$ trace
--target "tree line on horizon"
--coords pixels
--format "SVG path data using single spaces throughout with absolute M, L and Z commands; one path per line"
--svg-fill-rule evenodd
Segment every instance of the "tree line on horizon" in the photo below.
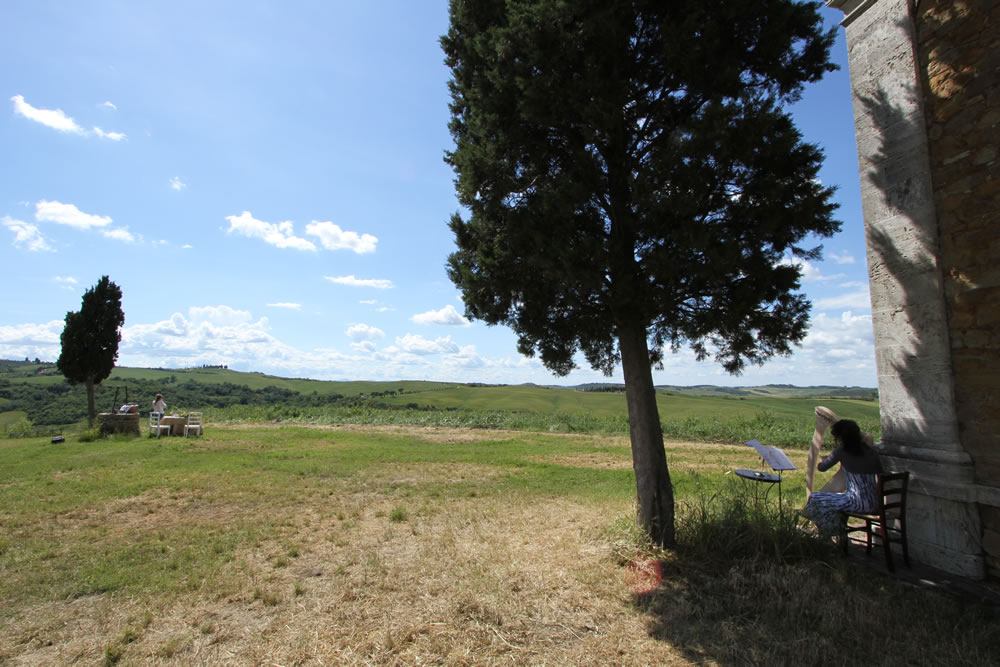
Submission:
M 128 403 L 137 404 L 142 415 L 148 413 L 156 393 L 165 393 L 169 410 L 199 410 L 207 408 L 224 408 L 234 405 L 266 405 L 281 404 L 298 407 L 314 407 L 363 403 L 367 399 L 339 394 L 303 393 L 275 386 L 269 386 L 258 389 L 232 383 L 204 383 L 192 380 L 171 384 L 168 393 L 164 391 L 164 382 L 160 380 L 132 379 L 127 382 L 96 385 L 94 393 L 95 403 L 99 412 L 115 411 L 126 402 L 126 386 Z M 5 411 L 19 410 L 26 412 L 30 421 L 37 425 L 63 425 L 76 423 L 88 417 L 87 395 L 84 387 L 71 385 L 67 382 L 45 385 L 13 382 L 0 377 L 0 397 L 8 400 L 4 407 Z

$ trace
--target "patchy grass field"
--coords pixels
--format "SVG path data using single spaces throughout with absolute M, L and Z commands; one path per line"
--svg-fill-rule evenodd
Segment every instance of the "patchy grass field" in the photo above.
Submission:
M 995 621 L 973 610 L 859 570 L 807 535 L 811 547 L 777 558 L 733 532 L 722 532 L 727 544 L 705 537 L 705 507 L 722 507 L 735 492 L 744 506 L 754 500 L 727 470 L 758 465 L 753 451 L 745 446 L 669 443 L 668 455 L 679 502 L 682 547 L 661 553 L 645 548 L 632 526 L 634 484 L 628 442 L 620 437 L 409 427 L 317 427 L 252 425 L 210 428 L 203 439 L 127 439 L 53 445 L 41 439 L 0 442 L 0 663 L 21 664 L 637 664 L 797 664 L 882 662 L 892 664 L 984 664 L 1000 660 Z M 635 563 L 654 556 L 664 576 L 638 594 Z M 800 504 L 804 474 L 792 472 L 784 488 L 785 499 Z M 804 466 L 804 452 L 790 452 L 797 465 Z

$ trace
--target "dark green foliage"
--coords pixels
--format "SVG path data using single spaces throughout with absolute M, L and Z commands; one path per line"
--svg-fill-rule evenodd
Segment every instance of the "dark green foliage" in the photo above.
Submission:
M 66 313 L 65 326 L 61 336 L 61 353 L 56 363 L 59 370 L 71 384 L 83 384 L 87 387 L 89 403 L 88 416 L 92 422 L 95 415 L 93 388 L 109 376 L 118 357 L 118 346 L 121 339 L 120 330 L 124 323 L 124 315 L 121 304 L 122 296 L 121 289 L 105 275 L 95 285 L 84 293 L 80 311 Z
M 470 211 L 467 221 L 457 213 L 450 222 L 459 249 L 449 258 L 449 275 L 462 291 L 468 316 L 510 326 L 518 335 L 520 352 L 537 355 L 558 375 L 571 371 L 577 350 L 596 368 L 610 372 L 619 361 L 616 332 L 626 322 L 637 322 L 648 331 L 652 359 L 660 359 L 664 345 L 690 344 L 701 359 L 712 353 L 731 373 L 788 350 L 806 334 L 808 303 L 797 291 L 801 272 L 787 258 L 815 258 L 819 251 L 801 246 L 808 234 L 827 236 L 838 230 L 830 190 L 816 180 L 822 157 L 818 147 L 804 142 L 781 104 L 797 98 L 803 85 L 835 67 L 827 60 L 834 33 L 823 33 L 816 6 L 783 0 L 729 0 L 677 2 L 456 0 L 451 3 L 451 26 L 442 43 L 453 73 L 451 130 L 456 146 L 446 159 L 456 170 L 459 201 Z
M 203 410 L 207 408 L 222 408 L 234 405 L 279 405 L 293 407 L 319 407 L 359 400 L 346 398 L 340 394 L 305 394 L 273 386 L 256 389 L 230 383 L 202 383 L 189 380 L 172 386 L 166 392 L 162 382 L 156 380 L 132 379 L 126 383 L 114 383 L 95 387 L 95 401 L 99 411 L 111 411 L 120 407 L 113 404 L 117 388 L 119 405 L 125 402 L 125 387 L 128 387 L 128 401 L 139 404 L 144 415 L 149 409 L 156 393 L 165 393 L 170 410 Z M 0 386 L 0 398 L 9 399 L 6 410 L 25 410 L 34 424 L 42 425 L 75 423 L 87 416 L 87 397 L 82 388 L 75 388 L 66 383 L 44 385 L 21 383 L 8 383 Z

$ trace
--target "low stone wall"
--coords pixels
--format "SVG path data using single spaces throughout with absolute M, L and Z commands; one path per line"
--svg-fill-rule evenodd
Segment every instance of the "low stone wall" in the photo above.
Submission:
M 140 415 L 137 413 L 99 413 L 98 418 L 102 435 L 108 435 L 115 434 L 140 435 Z

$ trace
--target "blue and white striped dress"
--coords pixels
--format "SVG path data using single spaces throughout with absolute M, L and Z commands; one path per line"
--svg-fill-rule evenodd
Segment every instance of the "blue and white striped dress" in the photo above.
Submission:
M 842 513 L 847 511 L 854 512 L 874 512 L 878 506 L 876 473 L 853 473 L 846 470 L 846 489 L 844 493 L 817 492 L 811 494 L 801 514 L 815 523 L 823 537 L 832 537 L 838 534 L 843 520 Z

